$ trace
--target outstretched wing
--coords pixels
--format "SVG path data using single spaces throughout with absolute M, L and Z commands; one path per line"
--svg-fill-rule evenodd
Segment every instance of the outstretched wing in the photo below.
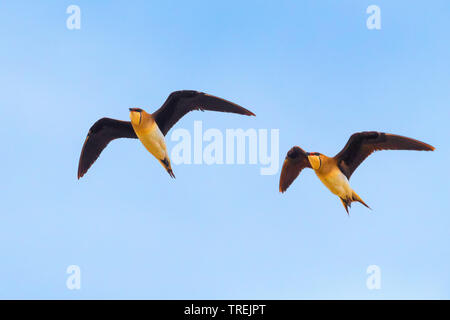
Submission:
M 165 135 L 175 123 L 187 113 L 194 110 L 199 110 L 203 111 L 205 110 L 214 111 L 235 113 L 250 116 L 255 116 L 252 112 L 236 104 L 226 100 L 201 92 L 189 90 L 184 90 L 182 91 L 176 91 L 170 94 L 163 106 L 153 113 L 153 116 L 161 132 Z
M 371 131 L 373 132 L 362 132 L 353 134 L 348 141 L 345 147 L 335 156 L 338 166 L 348 179 L 350 179 L 351 175 L 366 158 L 375 151 L 382 150 L 411 150 L 434 151 L 434 147 L 423 142 L 410 138 L 392 134 Z
M 279 192 L 285 192 L 287 189 L 297 177 L 304 168 L 311 168 L 311 166 L 308 159 L 307 154 L 304 150 L 297 146 L 295 146 L 289 150 L 284 161 L 280 177 L 279 188 Z
M 131 122 L 123 121 L 107 118 L 103 118 L 94 123 L 94 124 L 90 129 L 85 140 L 80 156 L 78 170 L 78 179 L 80 179 L 88 170 L 96 160 L 100 154 L 110 141 L 119 138 L 137 138 L 137 137 L 132 127 Z

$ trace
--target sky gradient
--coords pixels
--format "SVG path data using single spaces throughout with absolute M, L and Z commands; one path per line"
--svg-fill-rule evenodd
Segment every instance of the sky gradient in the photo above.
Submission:
M 0 133 L 2 137 L 0 223 L 0 298 L 81 299 L 363 299 L 450 298 L 449 176 L 450 56 L 450 1 L 413 2 L 409 1 L 230 1 L 9 1 L 0 1 Z M 82 144 L 91 125 L 102 116 L 128 120 L 128 107 L 139 107 L 151 112 L 160 106 L 171 91 L 191 88 L 224 97 L 253 111 L 256 117 L 214 113 L 190 113 L 174 126 L 192 131 L 195 120 L 202 120 L 204 128 L 280 129 L 279 152 L 280 165 L 291 146 L 332 156 L 343 147 L 353 132 L 372 130 L 401 134 L 435 145 L 436 152 L 385 151 L 374 154 L 360 166 L 349 182 L 373 211 L 355 202 L 348 217 L 338 198 L 330 193 L 309 169 L 304 171 L 283 196 L 278 191 L 279 174 L 262 176 L 258 165 L 174 165 L 174 181 L 137 140 L 113 141 L 83 178 L 77 181 L 77 166 Z M 81 30 L 66 29 L 66 8 L 73 3 L 81 7 Z M 381 8 L 382 30 L 368 30 L 366 8 L 373 3 Z M 78 265 L 81 270 L 81 290 L 69 290 L 66 286 L 68 265 Z M 377 264 L 381 270 L 381 290 L 368 290 L 366 268 Z M 166 140 L 169 150 L 175 145 L 169 132 Z

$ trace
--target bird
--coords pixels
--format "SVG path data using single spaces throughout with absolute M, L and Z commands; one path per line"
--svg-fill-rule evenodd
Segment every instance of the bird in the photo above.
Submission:
M 435 151 L 434 147 L 426 143 L 410 138 L 398 135 L 373 131 L 353 133 L 347 143 L 341 151 L 333 157 L 329 157 L 317 152 L 306 152 L 298 146 L 293 147 L 288 151 L 283 164 L 279 184 L 279 192 L 284 193 L 304 168 L 310 168 L 314 170 L 317 176 L 321 181 L 331 192 L 339 197 L 348 215 L 352 202 L 358 202 L 370 209 L 370 208 L 350 186 L 349 180 L 353 173 L 364 160 L 375 151 L 384 150 L 404 150 Z
M 83 176 L 97 159 L 101 153 L 111 141 L 120 138 L 124 138 L 139 139 L 144 146 L 161 164 L 172 178 L 175 178 L 171 165 L 164 137 L 177 121 L 191 111 L 197 110 L 204 111 L 204 110 L 234 113 L 249 116 L 255 116 L 254 113 L 232 102 L 226 100 L 206 93 L 193 90 L 182 90 L 172 92 L 161 107 L 153 113 L 148 113 L 140 108 L 129 108 L 130 121 L 125 121 L 108 118 L 102 118 L 95 122 L 89 130 L 84 142 L 79 160 L 77 176 L 79 180 Z

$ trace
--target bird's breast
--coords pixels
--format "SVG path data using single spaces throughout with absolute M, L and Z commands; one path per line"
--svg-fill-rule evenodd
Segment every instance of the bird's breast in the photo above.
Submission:
M 323 184 L 334 194 L 340 197 L 345 197 L 352 194 L 352 190 L 349 184 L 348 180 L 344 174 L 337 168 L 330 170 L 326 173 L 321 173 L 316 171 L 316 174 Z
M 139 139 L 148 151 L 158 159 L 160 160 L 165 159 L 167 153 L 165 141 L 164 136 L 155 122 L 154 122 L 149 125 L 139 128 L 135 128 L 135 132 Z

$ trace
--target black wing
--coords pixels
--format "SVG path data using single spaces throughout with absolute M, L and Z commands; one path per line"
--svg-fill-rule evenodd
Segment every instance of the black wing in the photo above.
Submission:
M 290 185 L 297 177 L 304 168 L 311 168 L 311 166 L 308 159 L 307 154 L 304 150 L 297 146 L 295 146 L 289 150 L 284 161 L 280 177 L 279 188 L 279 192 L 285 192 Z
M 102 118 L 96 122 L 90 129 L 84 143 L 79 160 L 78 173 L 78 179 L 80 179 L 88 170 L 96 160 L 100 154 L 110 141 L 119 138 L 137 138 L 133 128 L 131 122 L 123 121 L 107 118 Z
M 163 106 L 153 113 L 153 116 L 161 132 L 165 135 L 175 123 L 187 113 L 194 110 L 199 110 L 203 111 L 205 110 L 214 111 L 235 113 L 250 116 L 255 116 L 252 112 L 238 105 L 226 100 L 201 92 L 189 90 L 184 90 L 182 91 L 176 91 L 170 94 Z
M 360 132 L 352 135 L 343 149 L 335 156 L 338 166 L 348 179 L 350 179 L 351 175 L 366 158 L 375 151 L 382 150 L 411 150 L 434 151 L 434 147 L 423 142 L 413 139 L 397 135 L 379 132 Z

